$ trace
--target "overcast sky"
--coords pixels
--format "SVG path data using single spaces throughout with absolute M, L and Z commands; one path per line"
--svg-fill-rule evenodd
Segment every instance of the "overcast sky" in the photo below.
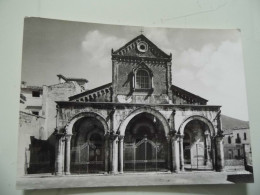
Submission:
M 72 77 L 85 78 L 89 80 L 89 88 L 93 88 L 112 81 L 111 48 L 115 50 L 122 46 L 140 34 L 141 27 L 135 27 L 97 24 L 52 20 L 33 18 L 29 18 L 25 19 L 24 34 L 22 68 L 22 80 L 27 82 L 30 85 L 50 85 L 58 82 L 56 74 L 62 74 L 67 77 Z M 208 105 L 222 105 L 222 113 L 229 116 L 244 120 L 248 120 L 247 102 L 245 86 L 242 48 L 241 43 L 239 30 L 206 30 L 184 29 L 156 28 L 143 28 L 143 34 L 165 52 L 173 54 L 172 66 L 173 84 L 209 100 Z

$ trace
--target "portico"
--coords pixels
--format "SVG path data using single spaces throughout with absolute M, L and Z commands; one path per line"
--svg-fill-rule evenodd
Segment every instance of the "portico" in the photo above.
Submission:
M 123 174 L 129 172 L 169 172 L 177 173 L 181 171 L 192 170 L 214 170 L 221 171 L 221 167 L 223 167 L 222 160 L 217 160 L 216 155 L 223 160 L 223 155 L 221 152 L 221 138 L 218 134 L 218 121 L 217 116 L 219 107 L 215 106 L 194 106 L 190 116 L 183 116 L 181 109 L 189 107 L 188 106 L 168 105 L 158 105 L 124 104 L 68 102 L 57 102 L 60 119 L 56 134 L 57 141 L 56 158 L 56 175 L 83 174 L 89 174 L 93 173 L 98 174 Z M 206 109 L 211 109 L 212 113 L 207 116 L 197 115 Z M 211 117 L 215 114 L 215 118 Z

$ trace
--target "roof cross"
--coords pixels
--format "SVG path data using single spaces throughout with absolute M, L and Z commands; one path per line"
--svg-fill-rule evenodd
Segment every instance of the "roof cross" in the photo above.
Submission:
M 143 27 L 141 27 L 140 33 L 143 34 L 143 31 L 144 33 Z

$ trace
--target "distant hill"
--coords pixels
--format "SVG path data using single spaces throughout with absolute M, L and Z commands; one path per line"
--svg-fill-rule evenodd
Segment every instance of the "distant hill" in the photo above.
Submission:
M 227 130 L 234 129 L 232 130 L 239 129 L 249 129 L 249 121 L 245 121 L 233 118 L 225 115 L 221 115 L 222 123 L 222 128 L 223 130 Z

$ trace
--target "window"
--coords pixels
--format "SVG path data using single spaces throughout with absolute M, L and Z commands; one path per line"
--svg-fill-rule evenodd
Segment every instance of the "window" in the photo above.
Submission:
M 240 159 L 241 156 L 240 149 L 237 149 L 237 152 L 238 156 L 236 156 Z
M 237 133 L 236 143 L 241 143 L 241 139 L 239 135 L 239 133 Z
M 232 137 L 228 136 L 228 143 L 231 144 L 231 138 Z
M 246 133 L 244 133 L 244 140 L 248 139 L 247 138 Z
M 138 72 L 136 74 L 136 88 L 143 89 L 149 89 L 150 87 L 150 80 L 148 72 L 144 70 L 138 70 Z
M 38 91 L 32 91 L 32 97 L 40 97 L 40 92 Z
M 39 112 L 37 111 L 32 111 L 32 115 L 33 114 L 38 116 L 39 114 Z

